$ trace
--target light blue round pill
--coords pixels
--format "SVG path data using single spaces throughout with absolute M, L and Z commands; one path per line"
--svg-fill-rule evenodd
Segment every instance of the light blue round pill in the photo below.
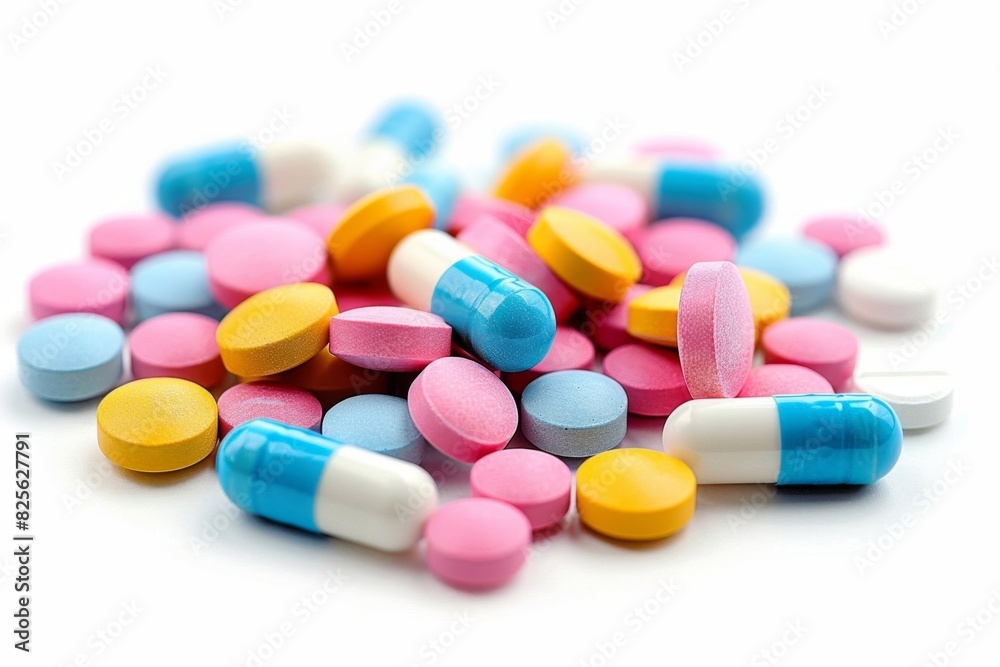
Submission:
M 588 457 L 613 448 L 625 438 L 627 424 L 627 396 L 622 386 L 612 379 L 596 372 L 579 370 L 569 370 L 545 374 L 530 383 L 521 395 L 521 429 L 526 438 L 539 449 L 554 455 L 568 457 Z
M 738 252 L 738 264 L 762 271 L 775 277 L 787 286 L 791 295 L 791 315 L 799 315 L 817 309 L 829 301 L 834 291 L 837 267 L 837 256 L 831 249 L 817 242 L 803 238 L 772 238 L 746 243 Z
M 413 463 L 419 464 L 424 454 L 426 443 L 411 419 L 405 399 L 386 395 L 368 394 L 349 398 L 333 406 L 324 417 L 322 424 L 322 434 L 326 437 L 342 443 L 352 445 Z
M 123 348 L 125 336 L 120 326 L 109 318 L 94 314 L 75 313 L 52 316 L 38 321 L 20 337 L 17 347 L 19 376 L 23 385 L 38 397 L 52 401 L 65 402 L 81 401 L 101 395 L 115 387 L 123 372 Z
M 220 320 L 227 312 L 212 296 L 209 286 L 206 265 L 202 254 L 194 251 L 180 250 L 162 253 L 146 258 L 136 264 L 131 270 L 131 291 L 136 320 L 142 321 L 161 314 L 172 312 L 194 312 Z

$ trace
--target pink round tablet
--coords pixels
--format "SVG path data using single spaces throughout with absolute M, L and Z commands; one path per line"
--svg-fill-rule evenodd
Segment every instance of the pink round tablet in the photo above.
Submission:
M 818 217 L 807 221 L 803 227 L 802 232 L 804 236 L 825 245 L 835 252 L 841 258 L 853 250 L 865 247 L 882 245 L 884 241 L 884 234 L 881 228 L 872 220 L 852 214 L 841 214 Z
M 518 425 L 518 411 L 513 396 L 501 380 L 488 369 L 474 361 L 457 357 L 449 357 L 433 361 L 420 373 L 410 386 L 407 397 L 410 414 L 419 431 L 430 444 L 443 453 L 460 461 L 472 463 L 486 455 L 504 448 L 513 436 Z
M 679 405 L 692 399 L 685 382 L 678 354 L 672 350 L 633 343 L 618 347 L 607 354 L 602 363 L 602 372 L 622 385 L 628 398 L 628 412 L 648 416 L 669 416 Z
M 225 307 L 232 308 L 254 294 L 277 286 L 301 282 L 329 283 L 326 243 L 317 234 L 303 225 L 284 220 L 272 219 L 245 223 L 216 236 L 204 251 L 210 286 L 213 296 Z
M 505 502 L 522 511 L 528 519 L 534 531 L 557 525 L 569 511 L 573 476 L 567 465 L 553 455 L 533 449 L 505 449 L 482 458 L 473 465 L 470 475 L 471 492 L 474 497 L 485 497 Z
M 217 320 L 199 314 L 178 312 L 159 315 L 146 320 L 135 327 L 128 337 L 132 374 L 135 379 L 158 377 L 171 377 L 185 379 L 207 388 L 213 387 L 225 377 L 225 370 L 216 341 Z
M 466 498 L 449 503 L 439 508 L 429 517 L 424 530 L 427 564 L 432 573 L 446 583 L 460 588 L 475 589 L 495 588 L 511 580 L 526 562 L 532 534 L 531 525 L 523 513 L 507 503 L 489 498 Z
M 187 214 L 180 220 L 177 243 L 180 248 L 192 250 L 203 251 L 215 237 L 233 228 L 254 220 L 267 219 L 266 214 L 261 210 L 246 204 L 235 202 L 218 202 L 196 209 Z
M 422 369 L 434 360 L 449 356 L 451 351 L 452 328 L 441 318 L 431 313 L 403 307 L 381 306 L 372 306 L 354 309 L 331 317 L 329 328 L 329 351 L 346 362 L 367 369 L 395 372 L 410 372 Z
M 402 306 L 401 302 L 394 296 L 386 284 L 353 284 L 337 285 L 336 292 L 336 298 L 339 311 L 343 312 L 369 306 Z
M 149 256 L 172 249 L 176 244 L 177 226 L 170 218 L 159 214 L 148 214 L 111 218 L 98 223 L 91 228 L 88 237 L 89 252 L 92 256 L 116 262 L 126 269 L 130 269 L 138 261 Z
M 650 213 L 647 199 L 635 190 L 625 185 L 614 183 L 599 183 L 595 182 L 577 185 L 558 194 L 547 205 L 566 207 L 592 216 L 618 231 L 631 240 L 645 227 L 649 220 Z
M 529 209 L 511 201 L 495 198 L 487 195 L 472 193 L 465 193 L 458 198 L 453 208 L 448 225 L 448 231 L 453 234 L 457 234 L 485 215 L 495 218 L 517 232 L 520 236 L 525 237 L 528 230 L 535 220 L 535 213 Z
M 710 161 L 719 159 L 721 152 L 714 146 L 698 139 L 677 137 L 673 138 L 651 139 L 645 140 L 635 145 L 633 150 L 640 155 L 658 158 L 674 158 Z
M 29 305 L 32 316 L 37 319 L 64 313 L 95 313 L 109 318 L 124 325 L 126 303 L 129 290 L 129 276 L 119 264 L 102 259 L 91 259 L 68 262 L 51 266 L 35 274 L 28 284 Z
M 576 296 L 549 268 L 518 232 L 491 216 L 487 215 L 480 218 L 462 230 L 456 238 L 483 256 L 538 288 L 547 296 L 553 308 L 557 321 L 565 321 L 579 308 L 580 302 Z
M 224 437 L 234 426 L 259 418 L 265 418 L 298 427 L 319 431 L 322 418 L 322 408 L 319 401 L 309 392 L 291 385 L 274 382 L 257 381 L 235 385 L 223 393 L 218 400 L 220 437 Z
M 616 304 L 598 304 L 586 310 L 586 321 L 584 327 L 590 326 L 593 330 L 592 339 L 599 348 L 606 350 L 611 350 L 628 343 L 637 342 L 627 331 L 628 306 L 631 301 L 650 291 L 654 287 L 643 284 L 638 284 L 630 288 L 623 300 Z
M 736 243 L 734 237 L 722 227 L 709 222 L 695 219 L 679 218 L 655 223 L 643 231 L 636 243 L 636 249 L 644 268 L 643 282 L 656 286 L 668 285 L 675 276 L 686 271 L 696 262 L 733 261 L 736 251 Z
M 820 374 L 806 367 L 790 364 L 766 364 L 752 368 L 738 397 L 764 397 L 787 394 L 834 393 L 830 382 Z
M 302 206 L 286 213 L 285 216 L 289 219 L 303 223 L 325 240 L 327 239 L 341 218 L 346 206 L 334 203 L 322 203 Z M 338 292 L 338 301 L 340 296 Z
M 684 378 L 692 398 L 733 398 L 739 393 L 751 368 L 755 342 L 754 322 L 747 290 L 738 269 L 731 262 L 701 262 L 695 264 L 688 270 L 680 294 L 678 312 L 678 351 Z
M 549 351 L 538 364 L 527 370 L 519 372 L 502 374 L 502 378 L 513 393 L 521 393 L 530 382 L 547 373 L 564 370 L 590 370 L 596 357 L 593 343 L 581 331 L 560 325 L 556 330 L 552 346 Z
M 761 338 L 766 364 L 795 364 L 811 369 L 824 377 L 837 392 L 846 388 L 856 365 L 858 350 L 858 340 L 851 331 L 836 323 L 813 318 L 796 317 L 777 322 L 766 328 Z

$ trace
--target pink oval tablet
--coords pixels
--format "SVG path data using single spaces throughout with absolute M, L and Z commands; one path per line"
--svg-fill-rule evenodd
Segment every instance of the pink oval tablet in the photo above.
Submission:
M 549 351 L 538 364 L 527 370 L 514 373 L 505 373 L 500 376 L 513 393 L 521 393 L 530 382 L 547 373 L 564 370 L 590 370 L 596 357 L 593 343 L 581 332 L 568 327 L 558 326 L 552 345 Z
M 694 219 L 683 218 L 654 223 L 641 233 L 636 243 L 636 249 L 644 268 L 643 282 L 656 286 L 668 285 L 675 276 L 686 271 L 696 262 L 733 261 L 736 253 L 736 243 L 734 237 L 723 228 L 710 222 Z
M 474 497 L 485 497 L 505 502 L 522 511 L 528 519 L 534 531 L 557 525 L 569 511 L 573 476 L 567 465 L 553 455 L 533 449 L 505 449 L 484 457 L 473 465 L 470 475 L 471 492 Z
M 192 250 L 203 251 L 215 237 L 235 227 L 248 222 L 268 218 L 263 211 L 249 205 L 236 202 L 218 202 L 192 211 L 181 218 L 178 229 L 177 243 L 180 248 Z
M 638 284 L 630 288 L 623 300 L 616 304 L 599 303 L 587 309 L 586 316 L 585 328 L 589 326 L 593 328 L 592 338 L 595 344 L 602 349 L 611 350 L 628 343 L 633 343 L 637 340 L 627 332 L 628 306 L 631 301 L 653 289 L 651 285 Z
M 746 381 L 738 397 L 763 397 L 787 394 L 834 393 L 830 382 L 820 374 L 806 367 L 790 364 L 766 364 L 751 369 Z
M 855 368 L 858 351 L 858 340 L 851 331 L 833 322 L 813 318 L 797 317 L 776 322 L 765 329 L 761 339 L 766 364 L 791 364 L 804 366 L 818 373 L 828 380 L 834 390 L 840 391 L 846 388 Z
M 346 362 L 362 368 L 394 372 L 419 371 L 433 361 L 450 355 L 452 330 L 438 315 L 403 307 L 371 306 L 351 310 L 334 316 L 330 321 L 330 352 Z
M 481 589 L 496 587 L 512 579 L 525 563 L 531 540 L 531 525 L 523 513 L 509 504 L 488 498 L 466 498 L 449 503 L 439 508 L 429 517 L 424 530 L 427 564 L 432 573 L 446 583 L 460 588 Z
M 327 239 L 341 218 L 347 207 L 341 204 L 331 203 L 322 203 L 320 204 L 311 204 L 300 207 L 286 213 L 287 218 L 303 223 L 315 232 L 323 239 Z M 338 292 L 338 301 L 340 296 Z
M 599 183 L 595 182 L 577 185 L 558 194 L 547 205 L 566 207 L 592 216 L 620 232 L 630 240 L 637 238 L 636 234 L 645 227 L 649 220 L 650 213 L 647 199 L 634 189 L 617 183 Z
M 634 343 L 620 346 L 608 353 L 602 363 L 602 372 L 622 385 L 628 398 L 628 411 L 634 414 L 650 416 L 668 416 L 681 404 L 691 399 L 683 374 L 678 354 L 672 350 Z
M 204 251 L 211 292 L 220 303 L 227 308 L 233 308 L 244 300 L 257 293 L 277 286 L 301 282 L 330 284 L 325 241 L 304 225 L 291 223 L 287 220 L 272 220 L 247 222 L 216 236 Z
M 343 312 L 369 306 L 402 306 L 401 302 L 394 296 L 386 284 L 355 284 L 337 285 L 336 292 L 336 298 L 339 311 Z
M 449 357 L 433 361 L 420 373 L 410 386 L 407 397 L 410 414 L 419 431 L 430 444 L 443 453 L 460 461 L 472 463 L 486 455 L 504 448 L 513 436 L 518 425 L 518 411 L 512 395 L 500 379 L 489 370 L 475 361 L 456 357 Z
M 466 193 L 459 196 L 452 211 L 447 230 L 454 235 L 460 232 L 483 216 L 489 216 L 498 220 L 517 232 L 521 237 L 525 237 L 535 218 L 535 213 L 529 209 L 511 201 L 495 198 L 484 194 Z
M 698 139 L 678 137 L 674 138 L 648 139 L 637 144 L 632 148 L 637 154 L 657 158 L 674 158 L 710 161 L 719 159 L 721 153 L 718 148 Z
M 93 258 L 54 265 L 34 274 L 28 285 L 29 306 L 32 316 L 37 319 L 64 313 L 92 313 L 105 316 L 123 326 L 129 286 L 128 274 L 119 264 L 102 259 Z
M 223 393 L 218 400 L 220 438 L 225 436 L 230 430 L 239 424 L 259 418 L 265 418 L 298 427 L 319 431 L 322 418 L 322 408 L 319 401 L 310 393 L 300 388 L 285 384 L 273 382 L 251 382 L 235 385 Z
M 565 321 L 579 308 L 580 302 L 573 292 L 555 275 L 519 233 L 491 216 L 483 216 L 460 232 L 456 238 L 486 258 L 538 288 L 548 297 L 556 316 L 557 321 Z
M 91 228 L 88 237 L 88 245 L 91 256 L 115 262 L 127 270 L 143 258 L 172 249 L 176 245 L 177 225 L 168 217 L 158 214 L 113 217 L 98 223 Z
M 217 320 L 199 314 L 178 312 L 159 315 L 146 320 L 135 327 L 128 337 L 132 374 L 135 379 L 155 377 L 171 377 L 185 379 L 210 389 L 225 377 L 225 370 L 216 341 Z
M 695 264 L 688 270 L 680 293 L 678 313 L 678 350 L 684 378 L 692 398 L 733 398 L 739 393 L 751 368 L 755 342 L 754 323 L 747 289 L 736 266 L 729 262 L 701 262 Z
M 841 214 L 818 217 L 807 221 L 803 227 L 802 232 L 804 236 L 827 246 L 841 258 L 853 250 L 865 247 L 882 245 L 884 241 L 884 234 L 881 228 L 872 220 L 853 214 Z

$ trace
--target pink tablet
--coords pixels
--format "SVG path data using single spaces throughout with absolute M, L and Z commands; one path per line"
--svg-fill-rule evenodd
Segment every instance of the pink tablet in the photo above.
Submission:
M 155 377 L 174 377 L 188 380 L 207 388 L 217 385 L 225 376 L 225 371 L 216 342 L 217 321 L 209 317 L 193 313 L 176 312 L 159 315 L 146 320 L 135 327 L 128 337 L 132 374 L 135 379 Z
M 526 236 L 528 230 L 533 223 L 536 216 L 533 211 L 514 202 L 482 194 L 470 193 L 465 193 L 458 198 L 452 211 L 447 230 L 454 235 L 460 232 L 483 216 L 489 216 L 498 220 L 517 232 L 522 237 Z
M 734 237 L 722 227 L 709 222 L 695 219 L 679 218 L 652 224 L 643 231 L 636 242 L 636 248 L 644 269 L 643 282 L 656 286 L 668 285 L 676 275 L 687 271 L 695 262 L 733 261 L 736 253 L 736 243 Z
M 872 220 L 853 214 L 840 214 L 821 216 L 807 221 L 803 227 L 802 232 L 804 236 L 827 246 L 841 258 L 852 251 L 860 248 L 880 245 L 884 244 L 884 234 L 881 228 Z
M 806 367 L 790 364 L 766 364 L 751 369 L 746 381 L 738 397 L 762 397 L 789 394 L 834 393 L 830 382 L 820 374 Z
M 530 382 L 547 373 L 564 370 L 590 370 L 596 357 L 593 343 L 581 332 L 570 327 L 558 326 L 556 331 L 552 346 L 543 359 L 533 367 L 525 371 L 502 374 L 502 378 L 510 390 L 516 394 L 521 393 Z
M 638 284 L 630 288 L 623 300 L 616 304 L 599 303 L 587 308 L 583 328 L 592 330 L 592 339 L 599 348 L 606 350 L 612 350 L 624 344 L 637 342 L 627 331 L 628 313 L 628 306 L 631 301 L 650 291 L 654 287 L 644 284 Z
M 160 214 L 148 214 L 111 218 L 98 223 L 91 228 L 88 237 L 88 245 L 91 256 L 115 262 L 127 270 L 143 258 L 172 249 L 176 245 L 178 227 L 171 218 Z
M 806 367 L 822 375 L 832 386 L 836 392 L 846 389 L 855 367 L 858 351 L 858 340 L 851 331 L 833 322 L 813 318 L 795 317 L 773 323 L 764 332 L 761 339 L 766 364 L 792 364 Z
M 128 274 L 119 264 L 102 259 L 93 259 L 68 262 L 51 266 L 35 274 L 29 282 L 28 289 L 30 312 L 34 318 L 38 319 L 64 313 L 93 313 L 105 316 L 124 325 L 126 303 L 129 290 Z
M 451 349 L 452 329 L 437 315 L 404 307 L 370 306 L 343 312 L 331 318 L 329 327 L 330 335 L 329 349 L 331 353 L 347 362 L 363 368 L 394 372 L 408 372 L 421 370 L 434 360 L 450 356 Z
M 584 183 L 565 190 L 555 196 L 547 205 L 566 207 L 590 215 L 615 229 L 632 241 L 638 238 L 638 234 L 648 223 L 650 214 L 648 200 L 637 191 L 627 186 L 615 183 Z
M 540 530 L 560 523 L 569 510 L 573 476 L 567 465 L 553 455 L 533 449 L 506 449 L 486 456 L 473 465 L 470 475 L 471 492 L 474 497 L 484 497 L 506 502 L 523 512 L 531 524 L 533 530 Z
M 267 219 L 266 213 L 260 209 L 245 204 L 234 202 L 220 202 L 210 204 L 186 214 L 180 221 L 178 229 L 178 247 L 185 249 L 203 251 L 216 236 L 244 223 L 256 220 Z
M 622 385 L 628 398 L 628 412 L 648 416 L 668 416 L 681 404 L 691 399 L 691 395 L 686 386 L 678 354 L 672 350 L 633 343 L 618 347 L 607 354 L 602 363 L 602 372 Z
M 231 429 L 240 424 L 258 418 L 265 418 L 294 426 L 319 431 L 322 418 L 322 409 L 318 400 L 307 391 L 290 385 L 272 382 L 250 382 L 235 385 L 223 393 L 218 400 L 220 437 L 224 437 Z
M 331 203 L 322 203 L 318 204 L 311 204 L 297 208 L 285 214 L 287 218 L 303 223 L 325 240 L 327 239 L 342 216 L 347 207 L 341 204 Z

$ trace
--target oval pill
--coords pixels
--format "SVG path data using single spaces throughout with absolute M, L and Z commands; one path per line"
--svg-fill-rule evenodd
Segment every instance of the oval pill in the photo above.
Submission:
M 207 268 L 202 254 L 194 251 L 179 250 L 159 254 L 141 260 L 133 267 L 130 275 L 132 301 L 135 318 L 140 322 L 161 314 L 173 312 L 190 312 L 205 315 L 218 320 L 225 315 L 226 309 L 216 301 L 209 287 Z
M 650 416 L 667 416 L 679 405 L 692 399 L 685 383 L 679 357 L 676 352 L 640 344 L 627 344 L 610 351 L 602 360 L 602 372 L 622 386 L 628 398 L 628 411 L 634 414 Z
M 485 456 L 472 466 L 469 480 L 473 497 L 485 497 L 505 502 L 515 507 L 525 514 L 534 530 L 541 530 L 559 524 L 570 509 L 573 476 L 568 466 L 557 458 L 544 452 L 528 449 L 506 449 Z
M 669 285 L 648 290 L 631 301 L 628 306 L 627 317 L 627 331 L 631 336 L 646 342 L 673 347 L 677 347 L 677 315 L 680 305 L 681 286 Z
M 776 364 L 758 366 L 751 369 L 738 397 L 742 398 L 755 397 L 763 397 L 787 394 L 807 394 L 834 393 L 833 387 L 826 378 L 809 368 L 793 364 Z
M 91 256 L 115 262 L 127 270 L 143 258 L 172 249 L 176 243 L 177 229 L 172 220 L 159 214 L 150 214 L 116 217 L 99 222 L 91 228 L 88 234 L 88 245 Z
M 255 221 L 268 220 L 265 212 L 256 207 L 236 202 L 218 202 L 191 211 L 180 219 L 178 227 L 178 248 L 203 252 L 216 237 L 236 227 Z
M 407 372 L 420 370 L 436 359 L 450 356 L 451 351 L 452 329 L 439 317 L 431 313 L 402 307 L 371 306 L 340 313 L 332 318 L 329 325 L 330 349 L 331 353 L 359 367 L 392 372 Z
M 285 424 L 315 431 L 319 431 L 323 414 L 319 401 L 307 391 L 294 386 L 276 382 L 266 382 L 256 381 L 234 385 L 221 394 L 218 400 L 220 438 L 223 437 L 240 424 L 259 418 L 267 418 Z
M 736 254 L 736 242 L 732 235 L 724 229 L 712 223 L 694 219 L 673 219 L 652 224 L 637 237 L 636 248 L 644 269 L 643 282 L 656 286 L 668 285 L 677 275 L 687 271 L 694 263 L 712 261 L 733 261 Z
M 370 394 L 348 398 L 329 410 L 322 421 L 322 435 L 332 439 L 416 464 L 421 463 L 426 447 L 426 442 L 413 422 L 405 399 L 387 395 Z
M 67 313 L 90 313 L 107 317 L 123 325 L 129 285 L 128 274 L 119 264 L 102 259 L 94 258 L 58 264 L 39 271 L 28 282 L 28 294 L 31 314 L 36 319 Z
M 508 163 L 495 186 L 494 193 L 496 197 L 512 201 L 531 209 L 538 208 L 554 195 L 577 181 L 578 176 L 572 162 L 572 151 L 561 140 L 549 138 L 543 138 L 521 149 Z
M 213 387 L 226 376 L 216 340 L 217 321 L 206 316 L 190 313 L 167 313 L 146 320 L 133 329 L 128 338 L 132 374 L 135 379 L 154 377 L 172 377 L 184 379 L 205 387 Z
M 338 203 L 318 203 L 305 205 L 290 211 L 284 216 L 288 219 L 300 222 L 309 228 L 325 241 L 339 222 L 346 210 L 346 206 Z
M 884 241 L 884 234 L 882 230 L 874 221 L 852 214 L 834 214 L 817 217 L 807 221 L 804 225 L 802 231 L 803 236 L 824 244 L 836 253 L 839 258 L 843 258 L 853 251 L 861 248 L 882 245 Z
M 858 354 L 858 340 L 851 331 L 833 322 L 813 318 L 795 317 L 774 324 L 765 331 L 761 340 L 766 364 L 794 364 L 812 369 L 828 380 L 834 389 L 840 391 L 845 388 L 854 371 Z
M 648 223 L 650 214 L 648 201 L 638 192 L 630 187 L 615 183 L 582 183 L 563 191 L 549 201 L 548 205 L 571 209 L 585 214 L 597 219 L 617 231 L 628 239 L 639 238 Z
M 943 371 L 870 371 L 860 370 L 854 374 L 853 389 L 875 396 L 883 400 L 895 411 L 904 430 L 928 428 L 939 424 L 945 420 L 953 409 L 954 379 L 950 373 Z
M 466 193 L 459 197 L 451 214 L 447 229 L 452 234 L 458 234 L 481 218 L 488 217 L 497 220 L 512 229 L 522 237 L 526 235 L 536 216 L 532 210 L 515 202 L 477 193 Z
M 833 294 L 836 275 L 837 255 L 824 245 L 807 238 L 772 238 L 749 242 L 742 246 L 738 254 L 739 265 L 762 271 L 774 277 L 787 287 L 791 296 L 791 315 L 799 315 L 817 309 L 829 301 Z
M 937 297 L 937 290 L 916 263 L 888 249 L 875 247 L 857 250 L 844 257 L 839 268 L 837 288 L 837 300 L 842 310 L 855 320 L 863 324 L 884 329 L 907 329 L 933 318 Z

